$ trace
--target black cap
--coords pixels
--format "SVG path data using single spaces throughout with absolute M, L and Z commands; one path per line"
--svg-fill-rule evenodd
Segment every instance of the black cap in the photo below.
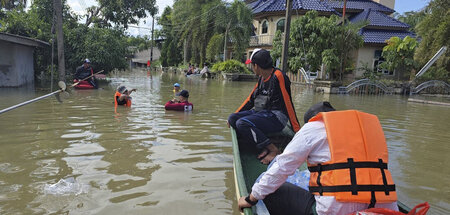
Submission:
M 322 112 L 326 112 L 335 111 L 335 110 L 331 105 L 329 102 L 325 101 L 324 102 L 320 102 L 312 106 L 305 112 L 304 117 L 304 123 L 307 123 L 308 121 L 319 113 Z
M 273 63 L 272 58 L 269 51 L 268 51 L 264 49 L 255 49 L 250 57 L 245 63 L 247 64 L 252 63 L 252 64 L 256 64 L 262 68 L 265 69 L 271 68 L 273 67 Z
M 182 96 L 186 98 L 190 97 L 189 96 L 189 92 L 187 90 L 183 90 L 176 94 L 178 96 Z

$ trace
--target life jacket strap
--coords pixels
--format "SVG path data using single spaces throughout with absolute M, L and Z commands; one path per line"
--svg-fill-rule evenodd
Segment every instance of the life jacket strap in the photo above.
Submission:
M 358 191 L 372 191 L 373 196 L 375 191 L 383 191 L 388 196 L 390 191 L 395 191 L 395 184 L 389 185 L 387 182 L 385 171 L 388 167 L 387 163 L 383 162 L 383 160 L 379 158 L 378 162 L 354 162 L 354 158 L 348 158 L 347 162 L 341 163 L 328 164 L 324 165 L 320 164 L 313 166 L 308 167 L 310 172 L 318 172 L 318 175 L 316 181 L 317 186 L 310 186 L 310 192 L 318 192 L 322 196 L 324 192 L 350 192 L 354 195 L 358 195 Z M 322 186 L 320 179 L 323 171 L 337 170 L 338 169 L 349 169 L 350 176 L 350 180 L 351 184 L 349 185 L 326 186 Z M 383 185 L 358 185 L 357 182 L 356 172 L 356 168 L 378 168 L 380 169 L 383 181 Z M 371 201 L 376 202 L 374 195 Z
M 352 185 L 339 185 L 335 186 L 310 186 L 309 189 L 310 192 L 319 192 L 320 190 L 323 192 L 351 192 L 352 190 Z M 395 191 L 395 185 L 393 184 L 391 185 L 386 185 L 388 186 L 382 185 L 356 185 L 356 190 L 359 192 L 372 192 L 370 191 L 379 192 L 384 191 L 387 189 L 389 191 Z

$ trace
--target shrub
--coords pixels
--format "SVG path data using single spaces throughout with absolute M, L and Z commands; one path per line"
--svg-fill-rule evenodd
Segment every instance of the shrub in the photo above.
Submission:
M 228 61 L 221 62 L 214 64 L 212 68 L 212 72 L 217 73 L 217 72 L 232 73 L 252 74 L 252 72 L 242 63 L 236 60 L 226 60 Z

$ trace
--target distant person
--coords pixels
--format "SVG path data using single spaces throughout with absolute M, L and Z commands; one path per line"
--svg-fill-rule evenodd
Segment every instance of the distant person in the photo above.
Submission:
M 269 51 L 262 49 L 255 49 L 250 58 L 246 63 L 252 65 L 253 72 L 259 77 L 258 81 L 249 96 L 235 112 L 228 117 L 228 124 L 234 128 L 239 136 L 245 138 L 249 144 L 256 146 L 257 154 L 257 158 L 264 164 L 268 164 L 279 152 L 278 148 L 273 144 L 267 136 L 268 133 L 275 133 L 280 132 L 290 123 L 293 132 L 297 132 L 300 128 L 291 96 L 290 81 L 286 74 L 280 70 L 273 67 L 272 58 Z
M 188 69 L 185 73 L 186 76 L 192 74 L 193 70 L 191 63 L 190 64 L 189 62 Z
M 129 95 L 133 92 L 137 90 L 135 89 L 128 90 L 127 87 L 122 85 L 118 87 L 114 96 L 114 102 L 116 107 L 119 105 L 123 105 L 129 107 L 131 107 L 131 103 L 132 97 Z
M 189 96 L 189 92 L 187 90 L 183 90 L 176 94 L 178 97 L 179 98 L 168 101 L 165 105 L 165 109 L 168 110 L 185 111 L 189 111 L 193 110 L 193 104 L 188 101 Z
M 199 69 L 197 64 L 194 68 L 194 72 L 193 73 L 195 74 L 199 74 L 200 70 L 199 72 Z
M 204 62 L 204 67 L 203 68 L 200 72 L 201 75 L 205 74 L 209 75 L 210 71 L 209 73 L 209 69 L 206 62 L 205 64 Z
M 173 92 L 175 93 L 179 93 L 181 91 L 180 84 L 179 83 L 175 83 L 173 86 Z
M 93 69 L 91 66 L 90 61 L 90 60 L 86 58 L 83 62 L 83 65 L 77 68 L 74 77 L 74 82 L 78 82 L 94 74 Z M 86 81 L 96 89 L 98 88 L 98 86 L 94 77 L 92 77 L 86 80 L 84 81 Z
M 310 107 L 304 116 L 305 124 L 286 147 L 283 153 L 275 158 L 270 168 L 264 173 L 259 181 L 253 185 L 251 193 L 246 197 L 242 197 L 237 201 L 240 209 L 250 207 L 256 204 L 257 200 L 263 200 L 270 214 L 340 214 L 347 215 L 356 211 L 360 211 L 370 208 L 384 208 L 398 212 L 397 199 L 395 185 L 388 167 L 388 150 L 384 134 L 378 118 L 374 115 L 354 110 L 336 111 L 329 102 L 321 102 Z M 285 181 L 292 174 L 306 161 L 311 174 L 309 181 L 309 191 Z

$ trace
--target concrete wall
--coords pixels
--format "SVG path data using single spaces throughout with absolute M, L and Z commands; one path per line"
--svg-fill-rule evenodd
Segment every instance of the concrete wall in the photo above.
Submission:
M 364 71 L 360 71 L 356 70 L 357 69 L 362 67 L 363 65 L 363 63 L 367 63 L 369 67 L 369 68 L 373 69 L 373 65 L 375 57 L 375 51 L 378 50 L 382 50 L 382 47 L 376 46 L 372 46 L 366 45 L 357 50 L 356 56 L 355 61 L 356 59 L 356 65 L 355 69 L 354 76 L 355 78 L 359 78 L 363 76 Z
M 24 85 L 28 83 L 34 83 L 34 75 L 33 54 L 34 48 L 32 47 L 7 42 L 3 41 L 0 41 L 0 87 L 16 87 Z

